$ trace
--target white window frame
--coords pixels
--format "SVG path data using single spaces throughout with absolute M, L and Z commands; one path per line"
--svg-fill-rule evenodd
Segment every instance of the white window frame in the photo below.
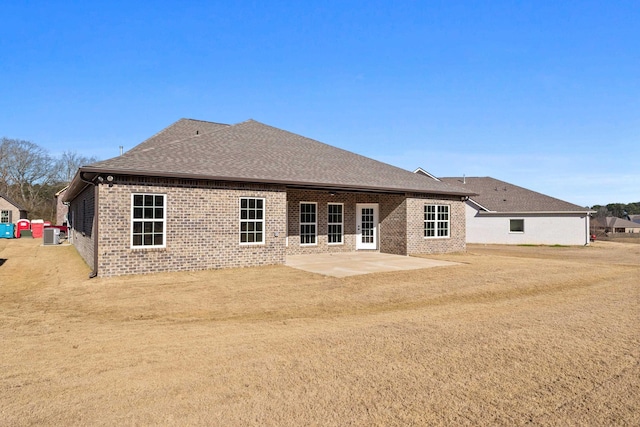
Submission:
M 308 202 L 304 201 L 299 203 L 299 232 L 300 246 L 317 246 L 318 242 L 318 231 L 317 227 L 318 215 L 317 202 Z M 314 205 L 314 214 L 315 222 L 302 222 L 302 205 Z M 305 235 L 313 236 L 313 242 L 309 243 L 303 243 L 303 226 L 313 226 L 314 231 L 313 235 L 305 233 Z
M 450 205 L 442 204 L 424 204 L 424 222 L 423 233 L 425 239 L 439 239 L 450 238 L 451 234 L 451 210 Z M 427 235 L 432 231 L 434 235 Z M 442 218 L 442 215 L 446 215 L 446 218 Z M 432 208 L 433 212 L 429 212 Z M 444 230 L 445 234 L 441 234 Z
M 11 211 L 7 210 L 3 210 L 1 211 L 0 212 L 0 223 L 7 224 L 11 222 Z
M 512 234 L 524 234 L 525 230 L 525 223 L 524 218 L 513 218 L 509 219 L 509 233 Z M 513 230 L 513 223 L 514 221 L 518 221 L 522 224 L 521 230 Z
M 130 217 L 131 221 L 130 236 L 130 248 L 138 250 L 161 248 L 166 248 L 167 232 L 166 228 L 167 222 L 167 195 L 159 193 L 131 193 L 131 206 Z M 154 231 L 151 232 L 152 237 L 157 234 L 162 234 L 162 244 L 159 245 L 155 244 L 148 245 L 144 244 L 144 235 L 149 233 L 144 232 L 145 223 L 152 223 L 154 229 L 156 224 L 162 224 L 162 232 L 158 233 Z M 150 196 L 154 198 L 153 205 L 147 208 L 144 201 L 142 206 L 136 206 L 134 201 L 135 201 L 136 196 L 143 196 L 143 201 L 146 196 Z M 135 218 L 135 208 L 149 209 L 153 209 L 153 218 L 144 218 L 144 210 L 142 218 Z M 162 202 L 163 215 L 161 219 L 154 217 L 157 213 L 156 209 L 159 207 L 156 203 L 156 197 L 162 197 L 163 201 Z M 142 244 L 138 245 L 134 244 L 134 234 L 142 234 Z M 135 223 L 142 223 L 142 233 L 135 232 Z
M 239 198 L 239 232 L 238 236 L 240 245 L 244 246 L 253 245 L 264 245 L 266 233 L 265 227 L 266 205 L 266 199 L 262 197 L 244 196 Z M 247 241 L 242 241 L 243 234 L 252 234 L 255 236 L 257 233 L 261 233 L 261 240 Z M 252 209 L 249 205 L 251 200 L 256 201 L 262 201 L 262 208 L 253 207 Z M 250 218 L 252 210 L 255 212 L 261 211 L 261 218 Z M 248 224 L 246 226 L 253 225 L 254 230 L 243 230 L 243 223 Z M 243 208 L 242 203 L 243 200 L 247 200 L 247 207 Z M 243 209 L 247 210 L 247 218 L 243 218 Z M 256 230 L 256 225 L 259 225 L 260 230 Z
M 328 245 L 344 245 L 344 203 L 327 203 L 327 241 Z M 340 240 L 337 242 L 330 242 L 330 234 L 331 236 L 330 230 L 331 226 L 340 226 L 340 237 L 339 235 Z M 340 206 L 340 222 L 331 222 L 331 206 Z

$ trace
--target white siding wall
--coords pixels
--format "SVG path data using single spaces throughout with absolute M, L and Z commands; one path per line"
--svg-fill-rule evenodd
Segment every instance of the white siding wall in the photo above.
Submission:
M 539 215 L 491 216 L 478 216 L 478 210 L 466 203 L 466 229 L 467 243 L 507 244 L 584 245 L 589 243 L 589 217 L 585 215 L 566 216 Z M 510 233 L 510 219 L 524 219 L 524 233 Z

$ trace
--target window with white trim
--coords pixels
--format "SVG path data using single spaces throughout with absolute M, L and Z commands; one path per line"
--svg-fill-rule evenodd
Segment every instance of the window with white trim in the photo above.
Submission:
M 313 202 L 300 202 L 300 245 L 317 245 L 317 203 Z
M 240 244 L 263 244 L 265 241 L 264 227 L 265 207 L 265 198 L 243 197 L 240 200 Z
M 7 210 L 3 210 L 1 211 L 0 212 L 0 223 L 10 223 L 11 221 L 11 215 L 10 217 L 11 211 Z
M 166 195 L 162 194 L 132 194 L 131 224 L 131 248 L 153 248 L 166 247 Z
M 510 219 L 510 232 L 513 233 L 524 233 L 524 219 Z
M 327 234 L 328 244 L 343 244 L 343 204 L 338 204 L 328 203 L 328 211 Z
M 450 209 L 449 205 L 424 205 L 424 238 L 444 238 L 450 236 Z

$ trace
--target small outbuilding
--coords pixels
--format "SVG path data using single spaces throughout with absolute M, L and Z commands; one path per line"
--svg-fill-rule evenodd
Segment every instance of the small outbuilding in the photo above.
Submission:
M 0 194 L 0 223 L 5 224 L 17 223 L 18 220 L 22 219 L 27 217 L 27 210 L 6 195 L 4 194 Z

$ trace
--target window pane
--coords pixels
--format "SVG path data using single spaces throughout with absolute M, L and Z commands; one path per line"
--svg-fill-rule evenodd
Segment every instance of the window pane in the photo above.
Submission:
M 141 219 L 143 216 L 143 209 L 141 208 L 134 208 L 133 217 L 136 219 Z
M 150 195 L 145 195 L 144 198 L 144 206 L 153 206 L 153 204 L 154 196 Z
M 164 204 L 164 196 L 158 195 L 156 196 L 155 197 L 155 206 L 163 206 Z
M 133 244 L 134 246 L 138 246 L 142 245 L 142 236 L 138 234 L 134 234 L 133 237 Z
M 134 195 L 134 206 L 142 206 L 143 204 L 143 196 L 141 195 Z
M 161 234 L 155 234 L 154 237 L 154 245 L 162 245 L 163 243 L 163 235 Z
M 133 232 L 136 233 L 142 233 L 142 223 L 140 222 L 134 222 L 133 225 Z
M 154 217 L 157 219 L 163 219 L 164 215 L 164 211 L 163 208 L 156 208 L 155 211 Z
M 163 229 L 163 223 L 161 222 L 155 222 L 154 225 L 154 233 L 162 233 Z
M 144 208 L 144 218 L 147 219 L 152 219 L 153 217 L 153 208 Z
M 145 246 L 149 246 L 152 245 L 152 235 L 150 234 L 145 234 L 143 239 L 144 243 Z
M 510 232 L 524 232 L 524 220 L 522 219 L 514 219 L 510 220 Z

